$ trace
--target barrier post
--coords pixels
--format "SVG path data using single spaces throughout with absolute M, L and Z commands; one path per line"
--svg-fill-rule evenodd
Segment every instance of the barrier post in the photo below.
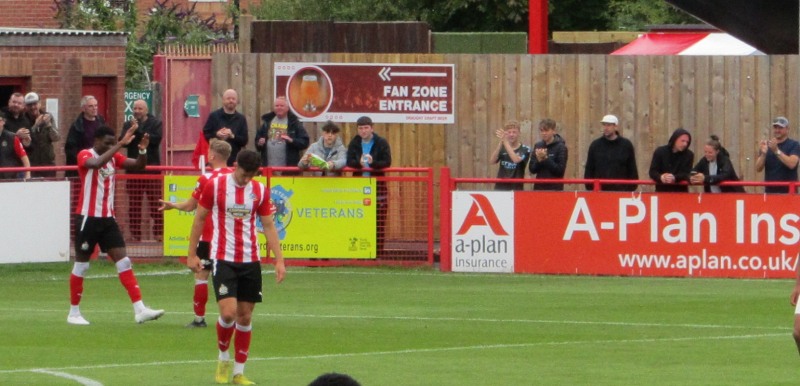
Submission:
M 451 244 L 451 225 L 452 198 L 451 194 L 453 189 L 449 167 L 442 167 L 440 170 L 440 259 L 440 271 L 447 272 L 451 271 L 452 267 Z

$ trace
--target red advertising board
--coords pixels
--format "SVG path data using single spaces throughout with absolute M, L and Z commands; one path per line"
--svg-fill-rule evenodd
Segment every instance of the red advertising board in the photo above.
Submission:
M 361 116 L 370 116 L 374 122 L 397 123 L 454 124 L 454 66 L 450 64 L 427 64 L 423 65 L 394 63 L 388 64 L 363 64 L 276 62 L 274 66 L 274 96 L 286 96 L 292 111 L 305 121 L 322 122 L 329 120 L 340 122 L 354 121 Z
M 793 278 L 800 237 L 800 216 L 795 213 L 800 195 L 719 194 L 651 194 L 571 192 L 516 192 L 514 198 L 515 249 L 514 271 L 521 273 L 657 276 L 769 278 Z

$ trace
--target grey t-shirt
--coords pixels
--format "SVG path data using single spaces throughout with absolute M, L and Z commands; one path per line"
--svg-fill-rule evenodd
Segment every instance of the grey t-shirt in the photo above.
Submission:
M 270 122 L 269 135 L 266 145 L 267 147 L 267 165 L 279 167 L 288 166 L 286 162 L 286 141 L 280 137 L 285 134 L 287 133 L 288 123 L 288 118 L 281 119 L 276 117 Z

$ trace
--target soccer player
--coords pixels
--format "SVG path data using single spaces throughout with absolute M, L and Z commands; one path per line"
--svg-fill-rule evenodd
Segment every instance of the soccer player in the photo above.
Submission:
M 226 166 L 231 152 L 231 146 L 228 142 L 212 138 L 209 148 L 208 157 L 209 164 L 212 170 L 203 174 L 198 178 L 195 189 L 189 199 L 180 203 L 176 203 L 160 200 L 161 205 L 159 210 L 167 210 L 176 209 L 187 212 L 194 211 L 197 207 L 205 185 L 210 181 L 221 175 L 231 173 L 233 169 Z M 211 261 L 209 257 L 209 243 L 213 229 L 210 217 L 206 217 L 202 235 L 198 244 L 197 251 L 202 263 L 202 269 L 194 273 L 195 280 L 193 302 L 195 317 L 186 327 L 192 328 L 197 327 L 208 327 L 205 318 L 206 306 L 208 298 L 208 280 L 211 268 Z
M 252 328 L 251 321 L 255 303 L 262 302 L 262 279 L 256 225 L 256 217 L 260 218 L 269 247 L 275 259 L 275 277 L 278 284 L 284 280 L 286 272 L 278 235 L 273 220 L 275 209 L 269 198 L 269 192 L 265 186 L 252 179 L 259 173 L 260 157 L 255 151 L 243 150 L 237 156 L 234 172 L 209 181 L 204 188 L 200 198 L 190 234 L 187 264 L 195 273 L 202 269 L 202 263 L 196 250 L 204 227 L 206 217 L 211 216 L 213 229 L 209 253 L 212 263 L 213 284 L 220 315 L 216 325 L 219 354 L 215 379 L 217 383 L 228 383 L 232 372 L 234 384 L 255 384 L 244 376 L 244 366 L 249 353 Z M 235 355 L 233 365 L 228 350 L 233 339 Z
M 81 314 L 79 306 L 83 290 L 84 277 L 89 267 L 90 257 L 97 244 L 115 263 L 120 281 L 127 291 L 133 304 L 135 322 L 140 323 L 160 318 L 165 310 L 154 310 L 145 306 L 137 280 L 133 272 L 131 261 L 127 255 L 125 242 L 114 217 L 114 204 L 115 170 L 121 168 L 128 170 L 144 169 L 147 160 L 146 151 L 149 139 L 146 134 L 139 145 L 139 155 L 137 159 L 127 158 L 117 152 L 126 144 L 132 140 L 138 127 L 135 123 L 125 134 L 121 142 L 117 142 L 114 130 L 106 126 L 99 127 L 95 133 L 93 147 L 79 152 L 77 162 L 81 185 L 80 194 L 76 211 L 77 217 L 74 240 L 76 254 L 75 261 L 70 278 L 70 311 L 66 322 L 76 325 L 88 325 L 89 323 Z

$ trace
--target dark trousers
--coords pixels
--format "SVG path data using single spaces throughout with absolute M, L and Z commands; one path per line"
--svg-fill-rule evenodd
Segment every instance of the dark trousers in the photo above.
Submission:
M 162 213 L 158 211 L 159 204 L 158 201 L 162 195 L 161 179 L 138 179 L 134 178 L 127 180 L 126 186 L 129 205 L 129 227 L 133 240 L 137 241 L 142 239 L 142 214 L 145 201 L 148 207 L 147 216 L 153 219 L 153 236 L 159 241 L 163 236 L 163 218 Z

